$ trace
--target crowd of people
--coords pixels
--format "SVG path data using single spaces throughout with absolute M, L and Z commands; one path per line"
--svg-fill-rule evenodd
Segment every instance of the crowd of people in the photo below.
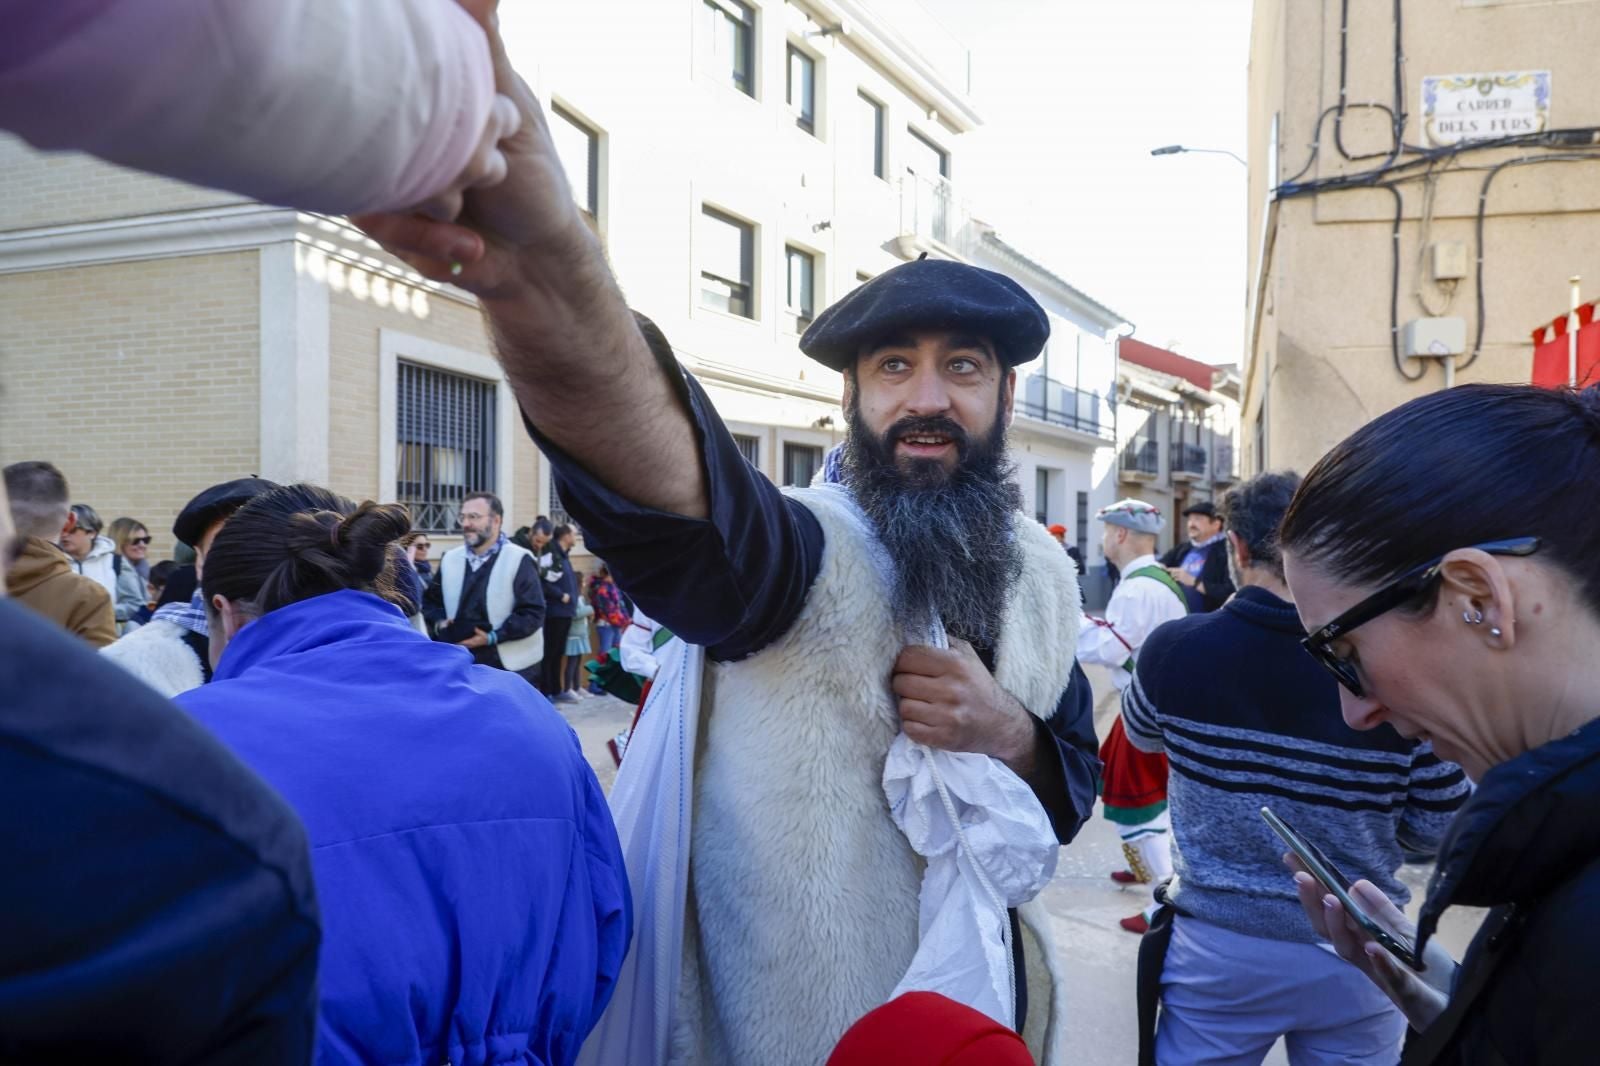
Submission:
M 1188 540 L 1156 556 L 1169 515 L 1134 499 L 1101 510 L 1103 557 L 1120 575 L 1102 617 L 1087 617 L 1065 535 L 1025 516 L 1006 446 L 1018 370 L 1045 347 L 1049 317 L 1004 274 L 929 258 L 884 271 L 819 313 L 799 341 L 804 354 L 842 375 L 846 437 L 814 485 L 781 491 L 754 470 L 661 329 L 629 307 L 567 187 L 540 106 L 506 60 L 488 3 L 403 0 L 377 7 L 331 1 L 276 12 L 352 64 L 292 62 L 270 47 L 255 63 L 176 65 L 141 93 L 118 93 L 150 70 L 146 44 L 273 40 L 248 3 L 82 19 L 61 4 L 0 52 L 0 124 L 35 141 L 310 209 L 346 211 L 382 246 L 425 276 L 476 294 L 527 426 L 600 568 L 580 582 L 574 527 L 540 518 L 513 536 L 492 492 L 462 496 L 459 543 L 440 553 L 403 507 L 247 476 L 199 489 L 171 523 L 182 554 L 152 565 L 150 526 L 75 503 L 62 470 L 40 459 L 5 466 L 0 559 L 0 773 L 13 851 L 0 953 L 0 1060 L 38 1062 L 885 1064 L 1065 1063 L 1085 1040 L 1062 993 L 1073 956 L 1036 894 L 1098 803 L 1124 842 L 1118 884 L 1151 886 L 1151 905 L 1122 923 L 1141 935 L 1137 1002 L 1144 1062 L 1257 1063 L 1283 1037 L 1292 1063 L 1571 1063 L 1592 1058 L 1585 1006 L 1600 936 L 1583 917 L 1600 894 L 1600 522 L 1600 390 L 1467 385 L 1415 399 L 1363 426 L 1300 477 L 1271 471 L 1183 512 Z M 559 704 L 586 698 L 585 662 L 624 638 L 634 614 L 678 639 L 642 714 L 684 726 L 693 742 L 622 760 L 617 785 L 656 780 L 679 804 L 676 835 L 625 839 Z M 1492 908 L 1459 964 L 1431 935 L 1454 905 Z M 267 98 L 279 100 L 251 139 L 225 135 L 228 101 Z M 43 100 L 81 76 L 120 107 L 111 116 Z M 350 159 L 352 115 L 303 101 L 345 100 L 392 143 Z M 1402 862 L 1437 856 L 1417 923 L 1406 919 Z M 418 87 L 382 55 L 420 54 L 447 76 Z M 1108 671 L 1103 738 L 1084 662 Z M 896 794 L 884 773 L 891 751 L 912 768 Z

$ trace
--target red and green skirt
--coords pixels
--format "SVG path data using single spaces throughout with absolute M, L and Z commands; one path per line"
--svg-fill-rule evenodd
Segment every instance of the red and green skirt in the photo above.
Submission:
M 1102 793 L 1105 817 L 1116 824 L 1135 825 L 1157 818 L 1167 807 L 1168 761 L 1166 755 L 1145 753 L 1134 747 L 1127 738 L 1120 713 L 1100 749 L 1099 756 L 1103 764 Z

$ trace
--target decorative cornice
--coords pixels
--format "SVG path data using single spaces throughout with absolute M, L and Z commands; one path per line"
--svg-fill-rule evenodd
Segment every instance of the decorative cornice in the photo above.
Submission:
M 243 250 L 295 239 L 297 213 L 291 209 L 249 203 L 179 212 L 147 215 L 44 227 L 0 233 L 0 274 L 36 271 L 146 259 Z
M 959 133 L 969 132 L 982 124 L 983 120 L 968 98 L 966 87 L 951 84 L 946 75 L 916 50 L 915 46 L 860 0 L 807 0 L 806 6 L 814 10 L 822 22 L 847 27 L 843 37 L 854 47 L 876 62 L 928 103 L 945 123 Z
M 476 299 L 460 289 L 430 281 L 381 250 L 378 245 L 344 219 L 256 203 L 245 203 L 186 211 L 128 217 L 0 232 L 0 275 L 96 265 L 258 249 L 283 242 L 298 242 L 344 264 L 473 306 Z

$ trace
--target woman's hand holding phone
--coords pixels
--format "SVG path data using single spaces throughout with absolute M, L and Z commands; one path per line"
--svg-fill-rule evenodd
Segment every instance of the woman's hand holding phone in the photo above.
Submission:
M 1455 960 L 1436 941 L 1430 940 L 1422 955 L 1426 969 L 1420 974 L 1397 960 L 1349 915 L 1339 901 L 1320 884 L 1292 852 L 1284 854 L 1284 862 L 1293 872 L 1300 901 L 1315 931 L 1328 940 L 1340 956 L 1361 970 L 1391 999 L 1417 1031 L 1425 1030 L 1448 1005 L 1450 987 L 1456 967 Z M 1376 923 L 1414 943 L 1417 929 L 1405 916 L 1372 882 L 1362 879 L 1351 886 L 1350 895 Z

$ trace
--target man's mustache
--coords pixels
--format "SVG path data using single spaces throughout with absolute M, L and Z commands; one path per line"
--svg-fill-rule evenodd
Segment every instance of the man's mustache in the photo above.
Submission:
M 949 437 L 964 456 L 968 442 L 968 435 L 964 428 L 947 416 L 906 417 L 893 424 L 884 434 L 885 447 L 890 449 L 905 436 L 934 435 Z

